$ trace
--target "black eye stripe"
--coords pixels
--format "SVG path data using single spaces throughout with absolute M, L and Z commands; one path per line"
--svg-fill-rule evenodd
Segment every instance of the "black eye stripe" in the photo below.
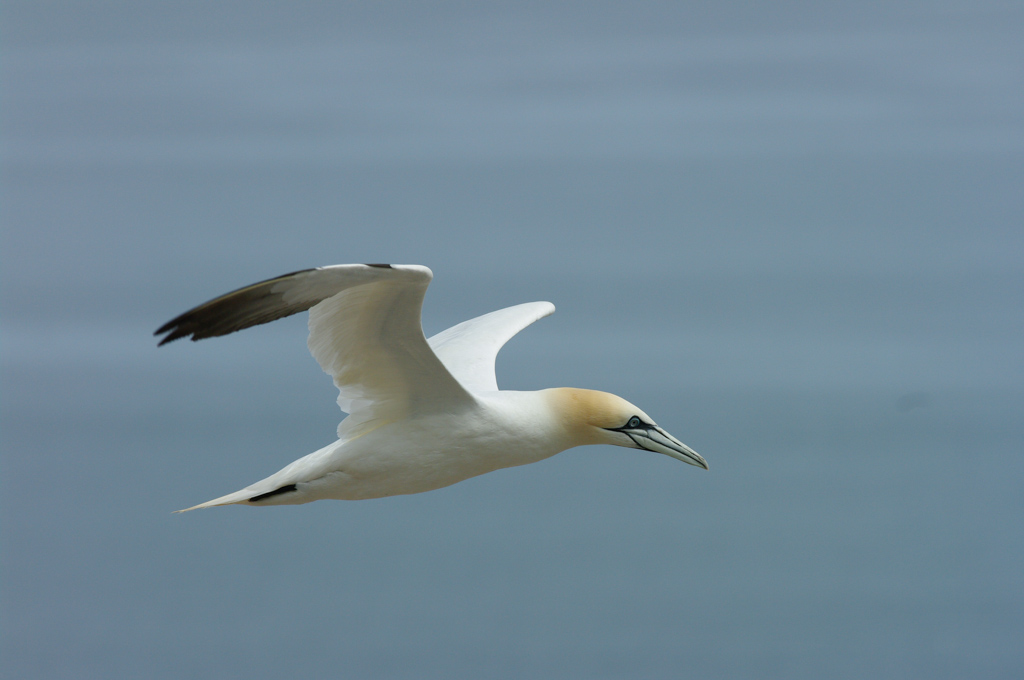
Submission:
M 638 416 L 633 416 L 628 419 L 626 423 L 620 427 L 614 428 L 604 428 L 610 431 L 622 432 L 628 435 L 629 433 L 625 430 L 633 430 L 640 429 L 647 430 L 654 426 L 650 423 L 648 423 Z

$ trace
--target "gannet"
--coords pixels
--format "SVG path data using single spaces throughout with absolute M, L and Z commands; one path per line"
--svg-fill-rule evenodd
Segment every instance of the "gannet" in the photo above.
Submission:
M 295 461 L 274 474 L 243 489 L 178 512 L 232 504 L 263 506 L 301 504 L 323 499 L 357 500 L 418 493 L 441 488 L 494 470 L 536 462 L 578 445 L 607 444 L 659 453 L 708 470 L 705 459 L 656 424 L 645 412 L 616 395 L 587 389 L 556 388 L 533 391 L 499 391 L 494 363 L 499 349 L 520 330 L 555 311 L 551 302 L 532 302 L 495 311 L 454 326 L 427 340 L 421 327 L 421 307 L 433 272 L 420 265 L 346 264 L 302 270 L 243 287 L 191 309 L 160 327 L 153 335 L 162 336 L 159 346 L 189 335 L 193 341 L 223 335 L 308 310 L 308 350 L 339 389 L 338 404 L 347 415 L 337 428 L 337 441 Z

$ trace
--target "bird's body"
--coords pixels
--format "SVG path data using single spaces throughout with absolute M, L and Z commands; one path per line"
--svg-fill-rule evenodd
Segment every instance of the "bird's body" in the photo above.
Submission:
M 338 427 L 338 440 L 246 488 L 188 509 L 230 504 L 273 505 L 304 503 L 321 499 L 357 500 L 429 491 L 501 468 L 537 462 L 573 446 L 604 443 L 656 451 L 707 469 L 702 457 L 655 425 L 647 415 L 618 396 L 567 387 L 528 392 L 497 390 L 493 362 L 500 347 L 519 330 L 554 311 L 550 302 L 529 303 L 497 311 L 457 325 L 427 340 L 423 335 L 419 320 L 423 295 L 432 276 L 429 269 L 413 265 L 338 265 L 293 273 L 240 289 L 186 312 L 156 331 L 167 335 L 160 344 L 191 335 L 193 340 L 224 334 L 310 309 L 310 351 L 339 388 L 339 405 L 350 414 Z
M 495 470 L 539 461 L 567 448 L 565 438 L 557 436 L 557 424 L 547 419 L 543 393 L 519 392 L 495 392 L 480 396 L 480 406 L 452 417 L 446 414 L 425 416 L 384 425 L 352 440 L 339 440 L 293 463 L 274 475 L 243 490 L 210 503 L 231 502 L 233 497 L 243 500 L 293 484 L 299 485 L 295 492 L 268 497 L 261 504 L 290 504 L 322 499 L 358 500 L 429 491 Z

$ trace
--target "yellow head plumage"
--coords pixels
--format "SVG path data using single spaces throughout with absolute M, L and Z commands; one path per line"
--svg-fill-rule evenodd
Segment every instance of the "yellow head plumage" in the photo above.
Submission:
M 600 444 L 605 443 L 622 444 L 608 434 L 608 429 L 621 428 L 635 415 L 650 423 L 654 423 L 645 413 L 629 402 L 613 394 L 592 390 L 573 388 L 555 388 L 543 391 L 563 425 L 582 444 Z
M 608 444 L 657 452 L 698 467 L 708 468 L 706 461 L 689 447 L 656 425 L 652 419 L 634 405 L 615 395 L 598 391 L 569 388 L 548 389 L 543 392 L 562 426 L 572 446 L 591 444 Z

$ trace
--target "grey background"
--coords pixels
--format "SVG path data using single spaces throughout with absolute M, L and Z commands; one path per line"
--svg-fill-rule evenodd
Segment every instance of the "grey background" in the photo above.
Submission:
M 160 3 L 7 1 L 0 13 L 2 100 L 2 649 L 5 678 L 449 678 L 1020 677 L 1024 672 L 1024 509 L 1022 313 L 1024 294 L 1024 12 L 1018 2 L 699 3 Z M 586 448 L 419 496 L 261 510 L 231 507 L 175 516 L 169 512 L 243 487 L 333 439 L 335 389 L 304 350 L 304 315 L 227 338 L 156 348 L 151 332 L 174 314 L 234 287 L 310 265 L 375 261 L 425 263 L 436 272 L 423 313 L 427 333 L 506 305 L 547 298 L 560 310 L 513 340 L 498 359 L 499 384 L 516 390 L 565 385 L 611 390 L 636 403 L 709 460 L 710 473 L 626 449 Z

